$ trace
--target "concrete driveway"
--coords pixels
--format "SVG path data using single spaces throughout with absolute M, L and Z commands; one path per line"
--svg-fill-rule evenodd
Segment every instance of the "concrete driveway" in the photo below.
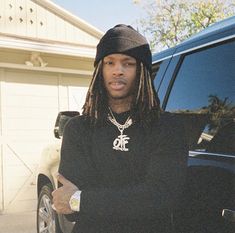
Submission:
M 35 233 L 37 232 L 36 227 L 36 211 L 30 211 L 32 212 L 14 213 L 4 214 L 0 215 L 0 232 L 3 233 Z

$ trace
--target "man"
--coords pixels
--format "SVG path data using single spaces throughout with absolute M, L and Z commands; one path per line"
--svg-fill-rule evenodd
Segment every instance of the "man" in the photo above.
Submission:
M 95 59 L 95 71 L 87 95 L 82 116 L 75 117 L 69 121 L 65 128 L 61 151 L 61 158 L 58 179 L 62 186 L 53 192 L 53 202 L 58 213 L 68 214 L 67 218 L 76 223 L 72 233 L 168 233 L 173 232 L 173 214 L 176 209 L 185 178 L 187 152 L 181 122 L 171 114 L 161 112 L 159 101 L 156 95 L 151 77 L 151 54 L 149 46 L 145 38 L 130 26 L 124 25 L 118 25 L 106 32 L 99 42 Z

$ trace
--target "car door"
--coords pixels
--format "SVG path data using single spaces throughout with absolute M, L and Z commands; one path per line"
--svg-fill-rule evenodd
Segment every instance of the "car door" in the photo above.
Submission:
M 212 232 L 227 233 L 235 232 L 235 228 L 234 224 L 221 217 L 223 209 L 235 210 L 235 120 L 235 93 L 234 89 L 235 85 L 235 40 L 224 40 L 223 42 L 212 44 L 189 51 L 186 53 L 174 54 L 171 63 L 163 79 L 160 84 L 158 91 L 162 104 L 163 109 L 186 116 L 186 120 L 184 126 L 188 135 L 189 151 L 189 170 L 187 196 L 187 207 L 183 211 L 181 225 L 184 225 L 184 229 L 181 228 L 181 232 L 208 233 Z

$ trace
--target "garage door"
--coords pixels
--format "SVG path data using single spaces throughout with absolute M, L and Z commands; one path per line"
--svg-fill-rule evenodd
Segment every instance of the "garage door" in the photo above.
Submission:
M 2 85 L 1 101 L 2 105 L 2 164 L 3 208 L 7 212 L 12 212 L 26 210 L 35 210 L 36 206 L 36 193 L 35 178 L 40 157 L 41 152 L 43 148 L 54 140 L 53 130 L 56 114 L 61 110 L 68 110 L 70 104 L 70 108 L 76 108 L 75 102 L 83 98 L 79 94 L 75 94 L 77 89 L 84 90 L 84 87 L 79 87 L 81 80 L 76 77 L 63 76 L 55 73 L 30 72 L 10 70 L 4 70 L 4 81 Z M 86 86 L 88 81 L 82 81 L 82 86 Z

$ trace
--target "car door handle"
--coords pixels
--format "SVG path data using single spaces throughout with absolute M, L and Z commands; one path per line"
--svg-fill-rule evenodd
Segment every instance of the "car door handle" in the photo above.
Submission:
M 222 212 L 222 216 L 227 220 L 231 222 L 235 222 L 235 210 L 225 209 L 223 209 Z

